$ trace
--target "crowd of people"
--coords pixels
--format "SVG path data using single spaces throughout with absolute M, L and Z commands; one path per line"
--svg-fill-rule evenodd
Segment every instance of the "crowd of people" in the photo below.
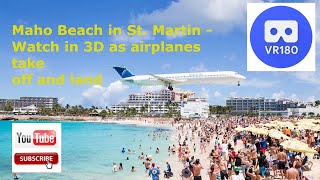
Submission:
M 210 180 L 214 180 L 218 179 L 225 180 L 259 180 L 284 179 L 295 180 L 308 179 L 303 174 L 303 170 L 310 170 L 306 165 L 308 161 L 308 157 L 305 153 L 286 150 L 281 144 L 286 139 L 282 138 L 278 139 L 273 138 L 268 135 L 260 135 L 244 131 L 238 132 L 234 129 L 239 126 L 244 127 L 262 122 L 271 121 L 266 119 L 258 120 L 250 118 L 238 117 L 240 118 L 219 118 L 203 121 L 191 121 L 179 122 L 177 129 L 179 133 L 177 136 L 178 144 L 177 148 L 172 147 L 170 151 L 173 154 L 178 151 L 178 159 L 183 166 L 180 176 L 182 180 L 199 180 L 204 179 L 202 171 L 207 171 Z M 319 149 L 319 138 L 318 140 L 319 132 L 311 130 L 302 130 L 283 128 L 282 130 L 284 134 L 290 137 L 299 139 L 301 141 L 307 143 L 310 147 Z M 207 159 L 203 160 L 209 162 L 206 168 L 200 161 L 200 157 L 204 156 L 204 154 L 208 154 Z M 199 153 L 197 150 L 196 143 L 199 147 Z M 311 153 L 309 156 L 313 156 Z
M 218 117 L 216 118 L 201 120 L 182 120 L 174 122 L 170 125 L 176 129 L 176 143 L 169 146 L 167 150 L 172 161 L 167 162 L 163 172 L 160 171 L 159 162 L 153 162 L 152 157 L 144 154 L 143 152 L 137 157 L 143 161 L 146 174 L 153 180 L 158 180 L 164 178 L 170 178 L 180 180 L 200 180 L 204 179 L 215 180 L 268 180 L 277 179 L 300 180 L 309 179 L 309 177 L 304 175 L 304 171 L 310 171 L 312 163 L 309 159 L 313 157 L 318 158 L 320 156 L 297 151 L 290 151 L 281 145 L 287 138 L 282 137 L 278 138 L 274 138 L 267 134 L 263 134 L 242 130 L 238 132 L 237 128 L 244 128 L 250 126 L 257 126 L 275 120 L 264 118 L 258 119 L 242 117 L 222 118 Z M 307 144 L 311 148 L 316 149 L 320 154 L 319 132 L 311 129 L 302 129 L 283 127 L 277 127 L 277 131 L 281 132 L 287 137 L 293 138 Z M 148 135 L 154 141 L 164 134 L 153 132 Z M 154 149 L 156 155 L 163 151 L 163 147 Z M 118 167 L 115 163 L 113 170 L 121 170 L 122 164 Z M 291 119 L 282 119 L 279 121 L 298 121 Z M 135 172 L 135 167 L 132 167 L 130 171 Z M 175 163 L 172 169 L 170 163 Z M 165 138 L 168 139 L 168 133 Z M 139 149 L 142 149 L 140 144 Z

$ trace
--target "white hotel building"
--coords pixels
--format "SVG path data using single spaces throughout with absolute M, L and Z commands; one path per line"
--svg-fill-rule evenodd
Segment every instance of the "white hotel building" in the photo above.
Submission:
M 116 105 L 112 105 L 110 108 L 113 112 L 117 113 L 118 112 L 126 109 L 127 108 L 134 108 L 139 112 L 140 112 L 142 107 L 144 107 L 148 104 L 148 108 L 146 109 L 146 113 L 148 113 L 152 115 L 159 115 L 167 113 L 169 111 L 166 105 L 169 101 L 170 102 L 177 104 L 177 110 L 181 110 L 180 108 L 186 104 L 188 104 L 188 99 L 191 99 L 195 97 L 195 92 L 176 88 L 172 91 L 165 89 L 161 90 L 157 92 L 146 92 L 143 94 L 130 94 L 127 102 L 122 102 Z
M 208 118 L 209 116 L 209 104 L 206 98 L 191 98 L 186 101 L 185 101 L 181 107 L 181 117 L 186 118 Z

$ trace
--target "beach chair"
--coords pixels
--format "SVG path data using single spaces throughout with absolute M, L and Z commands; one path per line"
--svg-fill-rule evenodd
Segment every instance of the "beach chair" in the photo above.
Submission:
M 302 167 L 300 168 L 304 171 L 310 171 L 313 165 L 313 163 L 312 162 L 308 160 L 308 156 L 305 156 L 302 162 Z

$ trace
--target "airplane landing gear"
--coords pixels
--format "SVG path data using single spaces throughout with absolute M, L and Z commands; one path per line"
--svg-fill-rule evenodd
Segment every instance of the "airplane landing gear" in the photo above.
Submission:
M 237 86 L 240 86 L 240 82 L 238 82 Z
M 173 87 L 170 85 L 169 84 L 168 89 L 171 91 L 173 91 Z

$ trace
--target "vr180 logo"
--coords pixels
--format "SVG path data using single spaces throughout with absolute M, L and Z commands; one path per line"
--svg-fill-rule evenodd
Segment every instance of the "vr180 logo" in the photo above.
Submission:
M 266 42 L 269 43 L 275 43 L 279 42 L 281 38 L 287 43 L 296 43 L 298 40 L 298 25 L 297 21 L 289 20 L 270 20 L 265 22 L 265 26 L 264 31 L 265 29 L 264 37 Z M 265 46 L 266 53 L 269 54 L 297 54 L 298 52 L 298 47 L 296 46 L 284 46 L 268 45 L 270 46 Z
M 315 8 L 314 3 L 296 3 L 292 4 L 263 3 L 248 3 L 248 30 L 247 53 L 248 58 L 247 63 L 247 71 L 315 71 L 315 55 L 314 40 Z

